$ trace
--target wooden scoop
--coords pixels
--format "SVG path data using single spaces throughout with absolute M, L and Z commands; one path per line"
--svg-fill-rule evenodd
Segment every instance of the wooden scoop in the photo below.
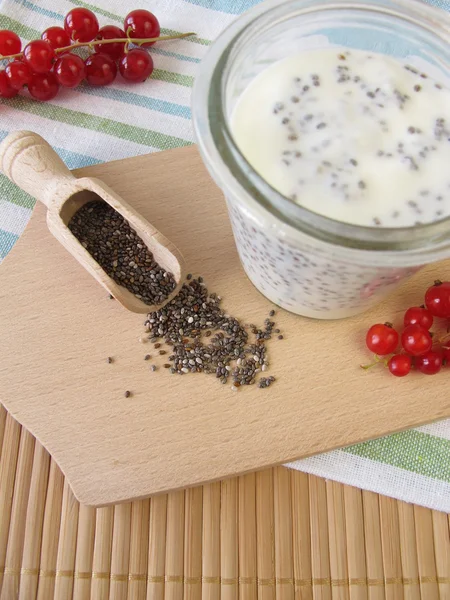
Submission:
M 128 310 L 139 313 L 147 313 L 156 310 L 171 300 L 178 292 L 183 282 L 185 274 L 184 259 L 176 247 L 111 189 L 100 180 L 92 178 L 75 178 L 63 162 L 46 141 L 39 135 L 26 131 L 18 131 L 8 135 L 0 145 L 0 168 L 7 177 L 25 191 L 45 204 L 47 208 L 47 224 L 50 231 L 59 241 L 94 278 Z M 147 305 L 124 287 L 116 283 L 100 266 L 69 230 L 68 223 L 76 212 L 85 204 L 94 200 L 103 200 L 124 217 L 153 254 L 155 261 L 165 270 L 173 274 L 177 286 L 170 296 L 160 305 Z

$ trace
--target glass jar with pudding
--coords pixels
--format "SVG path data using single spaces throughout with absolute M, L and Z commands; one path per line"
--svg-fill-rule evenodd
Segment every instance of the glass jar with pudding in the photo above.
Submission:
M 362 0 L 356 1 L 268 0 L 239 18 L 212 46 L 197 75 L 193 98 L 193 118 L 199 147 L 206 166 L 225 195 L 239 255 L 248 277 L 263 294 L 283 308 L 307 317 L 330 319 L 347 317 L 365 311 L 424 265 L 450 256 L 450 16 L 417 0 Z

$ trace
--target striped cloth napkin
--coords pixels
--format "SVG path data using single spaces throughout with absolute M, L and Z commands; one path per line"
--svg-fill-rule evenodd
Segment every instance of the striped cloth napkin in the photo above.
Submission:
M 26 129 L 36 131 L 49 141 L 71 169 L 111 160 L 187 145 L 194 141 L 190 118 L 190 93 L 197 67 L 212 40 L 238 15 L 261 0 L 137 0 L 131 4 L 119 0 L 94 0 L 95 4 L 76 0 L 0 0 L 0 29 L 14 29 L 24 41 L 37 38 L 46 27 L 62 23 L 64 14 L 76 6 L 85 6 L 95 11 L 101 23 L 121 24 L 126 12 L 133 8 L 147 8 L 157 15 L 163 27 L 162 34 L 186 31 L 197 31 L 197 37 L 168 43 L 152 49 L 156 67 L 153 77 L 145 83 L 132 87 L 119 80 L 107 88 L 82 87 L 76 90 L 64 90 L 50 103 L 37 103 L 25 97 L 19 97 L 11 101 L 0 101 L 0 140 L 11 130 Z M 450 512 L 450 419 L 442 422 L 325 454 L 294 463 L 289 466 L 314 474 L 433 508 Z M 34 201 L 9 183 L 4 176 L 0 176 L 0 262 L 9 252 L 29 221 Z M 443 9 L 450 10 L 450 0 L 428 0 Z

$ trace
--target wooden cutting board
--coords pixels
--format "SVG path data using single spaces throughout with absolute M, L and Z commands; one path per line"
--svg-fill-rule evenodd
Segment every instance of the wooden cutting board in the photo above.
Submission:
M 271 372 L 278 380 L 269 390 L 253 386 L 234 392 L 211 376 L 200 374 L 179 377 L 161 368 L 153 374 L 143 356 L 154 349 L 138 340 L 143 331 L 143 317 L 124 310 L 85 272 L 46 230 L 44 207 L 37 205 L 27 230 L 0 268 L 0 337 L 3 349 L 0 365 L 0 399 L 7 409 L 41 441 L 63 469 L 79 501 L 92 505 L 108 504 L 205 482 L 288 461 L 449 416 L 448 371 L 431 378 L 416 373 L 402 380 L 393 378 L 381 366 L 365 373 L 358 365 L 371 359 L 364 347 L 365 330 L 371 323 L 389 320 L 399 321 L 406 306 L 422 303 L 424 290 L 433 279 L 449 277 L 449 262 L 422 271 L 374 311 L 349 320 L 330 322 L 309 320 L 278 310 L 275 318 L 286 339 L 269 341 Z M 181 248 L 191 272 L 204 277 L 210 291 L 222 295 L 224 308 L 244 321 L 262 324 L 272 306 L 249 282 L 240 266 L 222 194 L 208 176 L 194 147 L 81 169 L 77 174 L 100 177 Z M 125 389 L 133 392 L 132 398 L 124 398 Z

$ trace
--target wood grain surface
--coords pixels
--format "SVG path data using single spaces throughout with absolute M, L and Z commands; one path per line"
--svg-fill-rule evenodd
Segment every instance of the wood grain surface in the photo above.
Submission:
M 271 388 L 260 390 L 255 385 L 235 393 L 212 377 L 201 374 L 181 377 L 160 369 L 153 374 L 143 356 L 153 350 L 138 341 L 143 331 L 143 317 L 126 311 L 104 292 L 46 230 L 44 207 L 37 206 L 26 232 L 1 267 L 0 334 L 5 351 L 0 362 L 0 400 L 20 423 L 24 424 L 50 452 L 68 478 L 77 499 L 89 505 L 104 505 L 189 486 L 259 469 L 449 416 L 448 378 L 444 373 L 431 379 L 415 374 L 403 380 L 390 377 L 381 367 L 364 373 L 358 365 L 371 359 L 364 347 L 364 332 L 373 321 L 399 320 L 406 305 L 421 304 L 425 287 L 437 277 L 445 278 L 450 266 L 448 262 L 423 270 L 375 310 L 353 319 L 331 322 L 308 320 L 280 310 L 275 317 L 286 338 L 269 342 L 270 372 L 278 379 Z M 191 272 L 204 277 L 209 289 L 221 295 L 227 311 L 246 322 L 262 323 L 272 306 L 249 282 L 240 266 L 222 196 L 207 174 L 194 147 L 82 169 L 77 175 L 99 177 L 179 247 Z M 337 514 L 332 533 L 341 544 L 341 520 Z M 169 496 L 168 516 L 178 496 Z M 276 478 L 275 490 L 285 483 Z M 131 398 L 124 398 L 125 389 L 132 392 Z M 257 565 L 248 563 L 249 574 Z M 330 567 L 340 573 L 339 564 Z

